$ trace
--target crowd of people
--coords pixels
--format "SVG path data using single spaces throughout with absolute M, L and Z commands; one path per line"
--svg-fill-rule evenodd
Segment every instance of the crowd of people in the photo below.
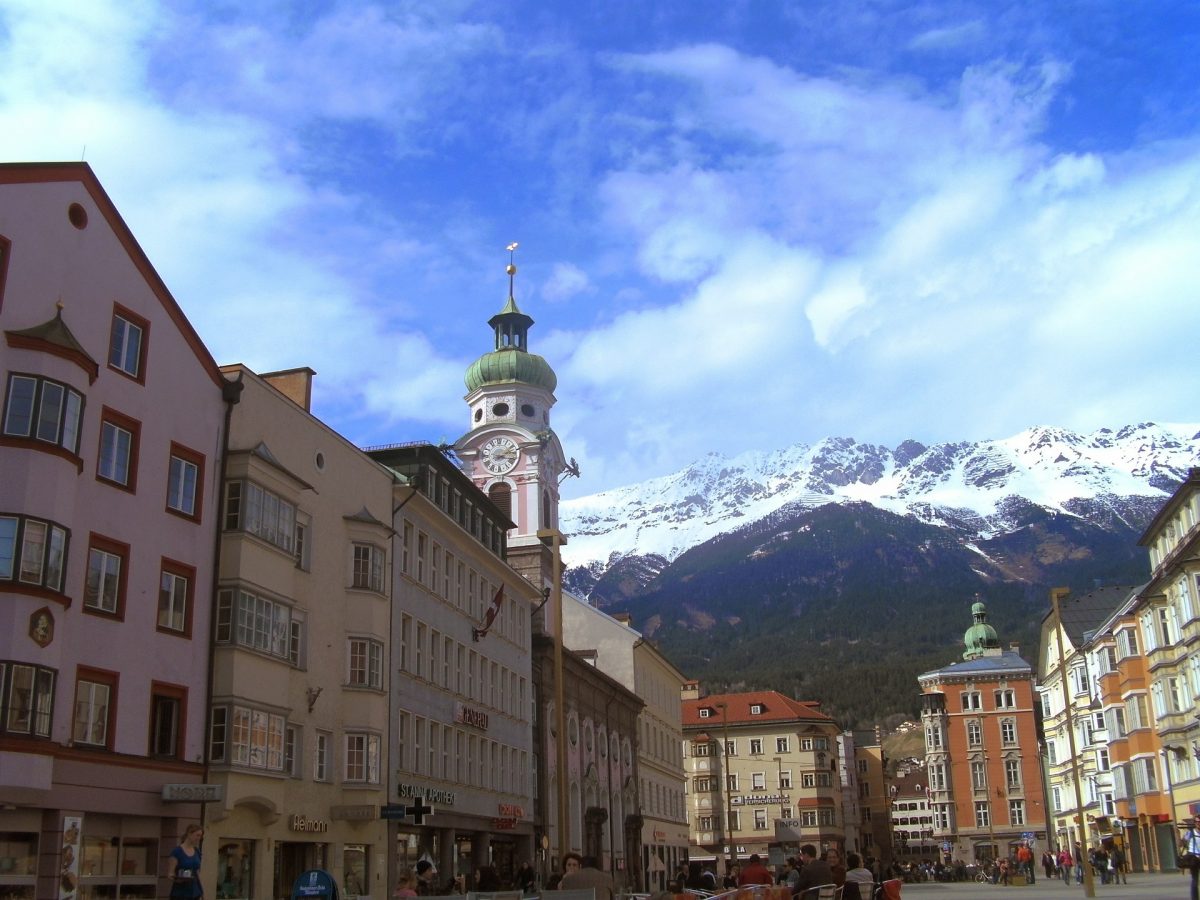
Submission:
M 752 854 L 745 865 L 733 864 L 719 883 L 715 871 L 696 861 L 690 862 L 687 868 L 680 871 L 668 886 L 668 893 L 680 893 L 689 890 L 713 893 L 754 885 L 787 885 L 794 898 L 817 886 L 832 884 L 842 887 L 844 900 L 872 900 L 875 885 L 892 876 L 876 859 L 849 852 L 843 857 L 838 849 L 830 848 L 820 853 L 812 843 L 801 846 L 798 856 L 787 858 L 783 866 L 773 873 L 757 854 Z

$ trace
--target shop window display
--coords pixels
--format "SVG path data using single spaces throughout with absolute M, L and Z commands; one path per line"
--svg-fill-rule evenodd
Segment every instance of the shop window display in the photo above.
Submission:
M 0 832 L 0 896 L 17 900 L 34 899 L 37 854 L 38 848 L 38 835 L 33 832 Z
M 254 842 L 250 840 L 228 840 L 220 845 L 218 857 L 218 881 L 216 889 L 216 897 L 220 900 L 249 900 L 253 886 L 253 854 Z

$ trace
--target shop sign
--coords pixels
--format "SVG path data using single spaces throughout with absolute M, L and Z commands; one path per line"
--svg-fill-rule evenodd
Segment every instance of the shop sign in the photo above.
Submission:
M 735 796 L 731 798 L 731 805 L 768 804 L 782 804 L 787 803 L 789 799 L 789 795 L 783 794 L 756 794 L 744 796 Z
M 345 805 L 330 807 L 330 816 L 332 820 L 347 821 L 364 821 L 377 819 L 377 808 L 372 805 Z
M 215 802 L 221 802 L 224 798 L 224 785 L 218 784 L 183 783 L 163 784 L 161 795 L 163 800 L 169 802 L 196 802 L 200 803 Z
M 419 785 L 399 783 L 397 793 L 398 797 L 407 799 L 420 798 L 429 803 L 436 803 L 448 806 L 453 806 L 455 801 L 455 792 L 448 790 Z
M 489 725 L 489 717 L 487 712 L 467 706 L 460 702 L 456 702 L 455 709 L 455 722 L 466 725 L 487 732 Z
M 776 840 L 782 842 L 791 842 L 803 840 L 801 821 L 800 819 L 775 819 L 775 832 Z
M 653 833 L 653 837 L 655 841 L 665 841 L 667 837 L 667 833 L 665 831 L 661 831 L 655 830 Z
M 492 818 L 492 824 L 493 828 L 498 831 L 507 830 L 514 830 L 517 826 L 517 820 L 512 818 Z
M 503 818 L 512 818 L 521 819 L 525 817 L 525 810 L 520 806 L 515 804 L 499 803 L 498 808 L 499 816 Z
M 289 818 L 289 828 L 293 831 L 311 833 L 323 833 L 328 831 L 329 827 L 328 823 L 322 820 L 312 819 L 300 814 L 296 814 Z

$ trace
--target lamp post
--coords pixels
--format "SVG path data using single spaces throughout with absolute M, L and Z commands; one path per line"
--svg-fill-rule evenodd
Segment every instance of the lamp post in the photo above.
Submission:
M 554 649 L 556 741 L 557 771 L 558 860 L 560 866 L 569 847 L 568 806 L 568 785 L 566 752 L 564 670 L 564 617 L 562 592 L 561 547 L 567 541 L 558 529 L 540 529 L 537 534 L 540 541 L 550 547 L 552 554 L 552 573 L 551 586 L 555 612 Z
M 723 763 L 722 777 L 724 782 L 724 790 L 726 803 L 724 831 L 729 848 L 729 857 L 726 863 L 727 867 L 726 872 L 730 872 L 737 857 L 736 844 L 733 834 L 733 802 L 730 776 L 728 707 L 726 702 L 719 702 L 714 705 L 722 711 L 723 731 L 722 759 Z
M 777 779 L 780 801 L 780 819 L 787 819 L 784 795 L 784 789 L 782 773 L 782 757 L 777 756 L 772 759 L 777 763 Z
M 1058 657 L 1058 666 L 1065 706 L 1065 714 L 1071 760 L 1071 776 L 1074 785 L 1080 828 L 1081 861 L 1083 867 L 1085 896 L 1090 898 L 1095 896 L 1094 876 L 1087 858 L 1089 845 L 1079 769 L 1079 763 L 1075 741 L 1072 703 L 1067 678 L 1060 601 L 1069 595 L 1069 588 L 1054 588 L 1049 592 L 1055 621 L 1055 629 Z

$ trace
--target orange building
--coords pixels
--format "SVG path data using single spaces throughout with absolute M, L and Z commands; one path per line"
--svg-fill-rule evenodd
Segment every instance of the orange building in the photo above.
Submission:
M 1008 855 L 1021 843 L 1032 841 L 1036 847 L 1046 847 L 1046 805 L 1040 758 L 1033 668 L 1014 649 L 1002 650 L 996 632 L 987 622 L 986 606 L 980 601 L 972 604 L 973 623 L 966 633 L 963 660 L 918 676 L 922 692 L 922 721 L 925 731 L 927 774 L 933 821 L 933 836 L 948 857 L 968 861 L 993 858 L 999 853 Z

